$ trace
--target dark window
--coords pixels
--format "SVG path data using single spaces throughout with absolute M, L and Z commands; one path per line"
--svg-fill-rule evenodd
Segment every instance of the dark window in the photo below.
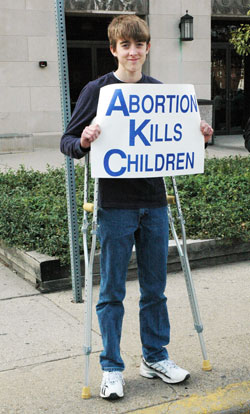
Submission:
M 242 133 L 245 124 L 250 114 L 250 56 L 245 57 L 239 56 L 229 42 L 231 30 L 239 27 L 240 22 L 234 21 L 214 21 L 212 24 L 212 44 L 211 67 L 211 77 L 212 96 L 214 107 L 214 118 L 215 132 L 218 134 L 227 134 Z
M 115 61 L 109 49 L 109 43 L 107 35 L 107 29 L 108 25 L 112 19 L 112 17 L 86 16 L 74 16 L 68 15 L 66 18 L 66 28 L 68 52 L 69 81 L 70 85 L 71 109 L 73 110 L 77 99 L 81 90 L 88 82 L 97 78 L 104 74 L 116 69 Z

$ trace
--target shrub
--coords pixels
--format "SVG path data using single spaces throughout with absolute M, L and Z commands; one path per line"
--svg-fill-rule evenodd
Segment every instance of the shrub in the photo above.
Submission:
M 55 255 L 60 257 L 63 263 L 68 262 L 67 210 L 66 203 L 64 173 L 63 169 L 50 169 L 45 173 L 31 170 L 27 171 L 22 167 L 16 172 L 10 170 L 6 173 L 0 173 L 0 180 L 1 193 L 0 204 L 0 237 L 7 245 L 14 246 L 27 250 L 34 250 L 54 256 Z
M 218 239 L 250 241 L 249 214 L 249 203 L 250 197 L 249 192 L 250 172 L 249 165 L 250 167 L 249 157 L 229 157 L 229 158 L 205 160 L 205 174 L 176 177 L 177 184 L 181 202 L 183 215 L 185 219 L 185 227 L 188 238 L 211 238 Z M 179 228 L 177 220 L 175 220 L 178 230 Z M 166 181 L 169 183 L 169 177 Z
M 55 169 L 48 167 L 46 173 L 27 169 L 22 166 L 18 171 L 9 170 L 0 174 L 0 186 L 1 190 L 0 203 L 0 239 L 10 246 L 15 246 L 25 250 L 35 250 L 53 256 L 59 257 L 62 265 L 69 262 L 69 249 L 66 193 L 64 168 Z M 250 241 L 249 218 L 249 157 L 228 157 L 230 158 L 205 160 L 205 174 L 176 177 L 185 223 L 187 238 L 221 238 L 228 241 L 233 240 Z M 80 240 L 81 236 L 84 172 L 81 166 L 75 165 L 77 211 Z M 90 199 L 93 193 L 93 180 L 90 180 Z M 166 181 L 169 191 L 172 187 L 169 176 Z M 176 226 L 179 233 L 179 225 L 176 221 Z M 173 215 L 176 209 L 173 207 Z

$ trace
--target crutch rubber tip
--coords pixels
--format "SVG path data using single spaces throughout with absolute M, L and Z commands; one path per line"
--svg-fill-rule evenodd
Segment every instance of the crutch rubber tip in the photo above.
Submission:
M 83 209 L 88 212 L 93 212 L 94 208 L 94 204 L 92 203 L 84 203 L 83 205 Z
M 203 360 L 203 364 L 202 369 L 205 371 L 211 371 L 212 369 L 212 367 L 209 360 Z
M 82 390 L 82 395 L 80 396 L 84 399 L 89 399 L 91 397 L 90 388 L 91 387 L 85 386 L 84 386 Z

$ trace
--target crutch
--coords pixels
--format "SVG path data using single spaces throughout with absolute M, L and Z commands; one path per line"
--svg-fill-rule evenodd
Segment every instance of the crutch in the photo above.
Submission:
M 205 345 L 203 335 L 203 327 L 201 319 L 197 300 L 194 286 L 191 273 L 188 256 L 186 242 L 185 221 L 182 213 L 176 181 L 174 177 L 171 177 L 174 192 L 174 196 L 167 195 L 168 203 L 168 213 L 169 221 L 172 233 L 175 240 L 181 263 L 182 268 L 184 273 L 186 285 L 192 313 L 194 322 L 194 326 L 198 334 L 202 353 L 203 357 L 203 362 L 202 369 L 205 371 L 211 371 L 212 368 L 208 359 Z M 172 204 L 176 204 L 177 212 L 177 216 L 179 220 L 181 225 L 182 241 L 182 247 L 178 238 L 177 233 L 175 229 L 174 222 L 170 205 Z
M 88 203 L 89 160 L 86 156 L 85 165 L 84 188 L 84 203 L 83 207 L 84 211 L 82 228 L 85 265 L 85 304 L 84 345 L 83 350 L 85 357 L 85 380 L 81 398 L 86 399 L 90 398 L 89 375 L 89 357 L 91 353 L 91 339 L 92 317 L 92 295 L 93 273 L 93 266 L 96 243 L 97 223 L 98 199 L 98 179 L 95 179 L 94 192 L 94 203 Z M 203 370 L 208 371 L 212 369 L 207 356 L 205 345 L 202 333 L 203 328 L 200 316 L 194 287 L 191 274 L 186 247 L 186 239 L 184 222 L 176 183 L 174 177 L 172 180 L 175 196 L 168 195 L 166 190 L 168 205 L 168 211 L 169 221 L 171 228 L 177 247 L 181 262 L 182 267 L 185 277 L 186 284 L 194 321 L 195 328 L 199 336 L 203 357 Z M 178 216 L 181 223 L 182 237 L 182 248 L 174 226 L 174 221 L 171 210 L 170 205 L 176 203 Z M 92 227 L 92 241 L 90 255 L 88 254 L 87 237 L 87 230 L 89 226 L 88 217 L 88 212 L 93 212 Z
M 89 359 L 92 349 L 92 315 L 93 271 L 93 267 L 96 244 L 97 228 L 98 193 L 98 179 L 95 179 L 94 190 L 94 204 L 88 202 L 89 184 L 89 155 L 86 155 L 85 159 L 84 174 L 84 198 L 83 211 L 84 209 L 82 229 L 83 237 L 83 243 L 85 266 L 85 284 L 84 307 L 84 339 L 83 352 L 85 356 L 85 361 L 84 384 L 82 391 L 82 398 L 87 400 L 91 396 L 89 384 Z M 92 240 L 90 254 L 88 253 L 87 232 L 89 226 L 88 215 L 91 211 L 93 213 L 92 224 Z

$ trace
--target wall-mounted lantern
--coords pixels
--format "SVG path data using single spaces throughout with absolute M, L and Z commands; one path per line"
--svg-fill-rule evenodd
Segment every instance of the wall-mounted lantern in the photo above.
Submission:
M 180 39 L 183 41 L 189 41 L 193 40 L 193 17 L 188 14 L 188 10 L 187 10 L 185 15 L 181 17 L 179 26 L 180 30 Z

